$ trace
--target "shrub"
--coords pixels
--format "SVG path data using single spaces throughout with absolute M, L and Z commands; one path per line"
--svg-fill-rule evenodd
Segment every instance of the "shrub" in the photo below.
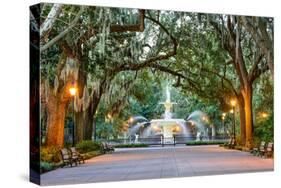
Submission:
M 84 154 L 83 153 L 83 157 L 85 158 L 85 160 L 92 158 L 96 156 L 101 155 L 101 152 L 99 151 L 92 151 L 88 152 Z
M 190 141 L 185 144 L 187 145 L 218 145 L 223 144 L 226 142 L 224 141 Z
M 141 143 L 137 144 L 121 144 L 113 146 L 116 148 L 127 148 L 142 147 L 147 147 L 150 145 L 146 144 Z
M 237 145 L 233 147 L 235 148 L 233 149 L 240 150 L 242 151 L 243 149 L 243 147 L 239 145 Z
M 52 163 L 45 162 L 41 162 L 40 164 L 40 168 L 41 172 L 42 173 L 53 170 L 55 167 L 56 166 Z
M 42 147 L 40 150 L 40 158 L 42 162 L 53 163 L 61 162 L 60 161 L 61 159 L 60 152 L 59 148 L 53 147 Z
M 274 126 L 273 128 L 274 122 L 273 123 L 274 119 L 272 113 L 267 119 L 260 119 L 259 122 L 258 120 L 254 126 L 254 143 L 255 141 L 258 146 L 261 141 L 269 142 L 273 141 L 274 133 Z
M 99 151 L 101 149 L 101 145 L 100 142 L 95 142 L 91 140 L 86 140 L 82 141 L 77 144 L 76 145 L 77 150 L 82 153 L 85 153 L 93 151 Z

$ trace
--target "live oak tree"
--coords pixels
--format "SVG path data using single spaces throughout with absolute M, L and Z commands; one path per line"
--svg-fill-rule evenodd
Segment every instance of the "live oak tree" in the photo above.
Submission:
M 242 143 L 251 148 L 253 127 L 252 100 L 255 81 L 269 69 L 273 76 L 273 24 L 271 19 L 261 19 L 253 17 L 180 13 L 169 11 L 148 11 L 133 9 L 122 9 L 66 5 L 50 4 L 43 4 L 41 14 L 41 22 L 36 27 L 41 29 L 40 44 L 41 60 L 41 96 L 42 108 L 47 108 L 47 145 L 63 147 L 64 133 L 64 125 L 66 110 L 72 100 L 74 100 L 75 122 L 75 134 L 76 142 L 87 139 L 91 139 L 96 128 L 96 117 L 100 123 L 103 116 L 109 115 L 113 118 L 118 130 L 129 114 L 122 109 L 128 108 L 132 95 L 141 98 L 141 90 L 137 91 L 145 74 L 149 71 L 149 75 L 159 80 L 168 79 L 172 80 L 174 86 L 179 88 L 186 95 L 196 95 L 213 105 L 219 105 L 223 111 L 229 109 L 229 98 L 234 97 L 238 100 Z M 68 88 L 74 86 L 78 88 L 78 94 L 74 97 L 69 95 Z M 105 108 L 102 113 L 97 113 L 99 106 Z
M 145 67 L 157 61 L 169 58 L 174 55 L 178 44 L 159 21 L 151 20 L 155 25 L 159 25 L 161 30 L 159 34 L 163 31 L 172 42 L 172 49 L 160 54 L 161 50 L 149 51 L 144 55 L 139 53 L 147 45 L 142 43 L 145 37 L 141 36 L 136 36 L 127 32 L 144 32 L 144 25 L 145 13 L 143 10 L 135 11 L 136 15 L 138 12 L 138 23 L 134 24 L 129 23 L 121 23 L 123 20 L 112 20 L 111 11 L 120 14 L 120 10 L 113 10 L 106 8 L 101 8 L 91 7 L 65 7 L 66 12 L 61 14 L 63 18 L 73 20 L 67 26 L 54 26 L 48 36 L 51 39 L 45 39 L 42 43 L 41 51 L 42 55 L 42 69 L 45 69 L 45 78 L 42 83 L 42 89 L 47 96 L 42 97 L 42 101 L 48 110 L 47 137 L 46 146 L 55 145 L 61 147 L 63 144 L 63 136 L 65 113 L 65 109 L 71 98 L 67 91 L 71 84 L 75 83 L 79 90 L 79 95 L 75 96 L 76 126 L 77 141 L 91 138 L 93 118 L 102 95 L 106 91 L 115 75 L 123 71 L 135 71 Z M 110 35 L 113 33 L 125 33 L 125 37 Z M 134 12 L 134 10 L 123 11 L 124 17 L 129 13 Z M 104 52 L 109 49 L 114 51 L 111 56 Z M 119 62 L 119 56 L 124 57 L 123 62 Z M 75 32 L 79 26 L 80 33 Z M 106 47 L 108 41 L 112 46 Z M 63 19 L 59 17 L 58 22 Z M 58 61 L 58 54 L 61 54 Z M 150 27 L 155 27 L 151 23 Z M 85 121 L 85 117 L 89 119 Z M 74 12 L 77 13 L 73 16 Z
M 253 87 L 254 81 L 258 79 L 260 75 L 267 71 L 272 61 L 272 31 L 271 20 L 252 18 L 252 20 L 259 20 L 260 26 L 255 23 L 251 23 L 257 27 L 258 35 L 249 29 L 242 24 L 242 20 L 249 19 L 242 16 L 214 15 L 188 14 L 183 14 L 177 18 L 181 19 L 182 29 L 178 34 L 180 47 L 176 58 L 177 62 L 167 62 L 168 66 L 158 65 L 163 69 L 176 72 L 177 81 L 176 85 L 180 86 L 186 90 L 192 91 L 203 98 L 212 98 L 219 101 L 223 108 L 226 110 L 223 106 L 227 106 L 228 101 L 234 97 L 238 102 L 240 118 L 240 133 L 242 144 L 249 148 L 252 146 L 253 132 L 253 122 L 252 105 Z M 263 45 L 263 49 L 259 51 L 260 45 Z M 262 44 L 257 44 L 262 41 Z
M 141 10 L 139 12 L 139 23 L 132 25 L 122 25 L 120 29 L 117 25 L 112 25 L 113 20 L 112 19 L 107 29 L 102 28 L 108 31 L 105 36 L 102 36 L 94 50 L 89 51 L 90 59 L 95 60 L 88 65 L 91 70 L 88 71 L 93 79 L 96 79 L 95 83 L 100 86 L 99 87 L 97 98 L 91 101 L 95 104 L 89 115 L 91 121 L 86 122 L 84 121 L 82 125 L 89 127 L 88 131 L 89 135 L 83 139 L 91 139 L 93 127 L 95 130 L 95 124 L 94 117 L 100 100 L 103 94 L 109 91 L 112 86 L 111 81 L 120 73 L 126 71 L 137 71 L 146 67 L 158 61 L 174 56 L 176 53 L 177 43 L 175 40 L 160 22 L 148 16 L 145 16 L 145 11 Z M 134 32 L 141 31 L 143 34 L 125 33 L 126 29 L 128 29 Z M 162 45 L 156 45 L 162 40 L 166 38 L 169 40 Z M 150 43 L 152 36 L 157 43 L 155 44 L 148 44 Z M 122 103 L 120 102 L 115 104 L 115 108 L 120 108 Z M 102 16 L 107 20 L 107 16 L 112 16 L 108 14 Z M 160 36 L 155 36 L 153 29 Z M 98 69 L 98 77 L 97 79 L 96 74 Z M 148 45 L 150 49 L 145 49 Z M 144 25 L 145 24 L 146 28 L 144 31 Z M 112 10 L 112 14 L 114 14 L 114 10 Z M 149 21 L 143 22 L 146 20 L 151 20 Z M 156 27 L 159 25 L 160 29 Z M 81 131 L 82 127 L 79 128 Z M 118 20 L 114 22 L 118 22 Z
M 242 26 L 241 21 L 242 16 L 226 16 L 220 18 L 220 24 L 215 21 L 211 21 L 211 23 L 214 27 L 216 31 L 221 38 L 223 47 L 229 54 L 232 60 L 231 62 L 236 72 L 239 82 L 239 92 L 235 94 L 239 105 L 240 113 L 245 112 L 245 130 L 241 130 L 243 137 L 245 131 L 245 146 L 251 149 L 253 140 L 253 115 L 252 108 L 253 84 L 256 79 L 262 74 L 268 70 L 268 62 L 269 64 L 273 63 L 267 61 L 271 58 L 264 58 L 264 52 L 259 51 L 259 46 L 253 42 L 253 36 Z M 267 40 L 265 37 L 263 40 Z M 242 140 L 244 139 L 242 136 Z
M 274 60 L 273 39 L 274 33 L 273 18 L 252 17 L 248 16 L 243 16 L 239 18 L 241 22 L 245 29 L 246 30 L 250 33 L 252 38 L 255 45 L 261 49 L 261 52 L 266 59 L 267 63 L 272 75 L 273 78 L 274 76 Z

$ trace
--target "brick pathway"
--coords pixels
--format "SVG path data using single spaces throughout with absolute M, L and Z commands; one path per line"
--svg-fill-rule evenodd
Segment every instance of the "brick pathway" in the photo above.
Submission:
M 96 157 L 86 161 L 86 164 L 71 168 L 66 167 L 43 174 L 41 181 L 42 185 L 70 184 L 96 182 L 132 180 L 160 178 L 179 177 L 222 174 L 248 172 L 271 171 L 273 170 L 273 159 L 263 159 L 259 157 L 253 156 L 249 153 L 233 150 L 229 150 L 215 146 L 178 146 L 176 147 L 157 147 L 143 148 L 117 149 L 116 152 Z

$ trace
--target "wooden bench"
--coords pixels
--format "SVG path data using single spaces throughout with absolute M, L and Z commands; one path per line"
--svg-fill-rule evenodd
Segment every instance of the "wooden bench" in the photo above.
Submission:
M 108 144 L 109 143 L 103 142 L 101 144 L 101 149 L 103 154 L 104 152 L 104 154 L 108 152 L 113 152 L 114 151 L 114 147 L 113 146 Z
M 71 154 L 72 159 L 75 160 L 76 160 L 80 165 L 82 162 L 85 163 L 85 160 L 83 156 L 77 151 L 75 147 L 71 147 L 69 150 Z
M 266 145 L 265 141 L 261 141 L 260 146 L 255 148 L 254 147 L 252 153 L 257 156 L 264 156 L 266 149 Z
M 267 145 L 264 155 L 266 158 L 273 157 L 273 142 L 269 142 Z
M 226 144 L 224 145 L 228 148 L 233 149 L 235 145 L 235 140 L 232 136 L 229 140 L 230 141 Z
M 77 160 L 72 158 L 71 153 L 65 148 L 64 148 L 60 150 L 61 155 L 63 164 L 62 167 L 70 165 L 72 168 L 72 166 L 74 163 L 77 167 Z

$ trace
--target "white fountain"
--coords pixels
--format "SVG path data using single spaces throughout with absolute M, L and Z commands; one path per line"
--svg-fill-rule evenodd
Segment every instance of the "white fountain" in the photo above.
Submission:
M 134 116 L 132 125 L 129 129 L 128 134 L 130 138 L 134 137 L 134 142 L 137 143 L 143 138 L 155 138 L 159 137 L 164 138 L 163 143 L 171 143 L 175 140 L 172 138 L 176 135 L 178 139 L 182 139 L 182 141 L 186 141 L 190 139 L 199 140 L 204 140 L 208 139 L 208 128 L 205 124 L 208 122 L 208 118 L 207 114 L 199 110 L 197 110 L 191 113 L 186 120 L 182 119 L 177 119 L 173 118 L 172 113 L 173 106 L 177 103 L 171 101 L 171 95 L 169 86 L 166 86 L 166 100 L 158 104 L 163 104 L 165 108 L 165 111 L 163 115 L 163 119 L 153 119 L 149 121 L 145 117 L 141 116 Z M 216 135 L 215 134 L 215 129 L 216 128 L 212 127 L 212 136 Z
M 165 107 L 164 119 L 152 119 L 150 122 L 152 128 L 152 132 L 154 132 L 154 135 L 163 135 L 165 144 L 166 143 L 173 142 L 173 136 L 179 134 L 183 135 L 187 135 L 188 133 L 186 126 L 186 121 L 183 119 L 173 119 L 172 116 L 172 108 L 174 104 L 177 104 L 175 102 L 171 102 L 171 98 L 170 93 L 169 86 L 166 86 L 166 101 L 159 104 L 163 104 Z

